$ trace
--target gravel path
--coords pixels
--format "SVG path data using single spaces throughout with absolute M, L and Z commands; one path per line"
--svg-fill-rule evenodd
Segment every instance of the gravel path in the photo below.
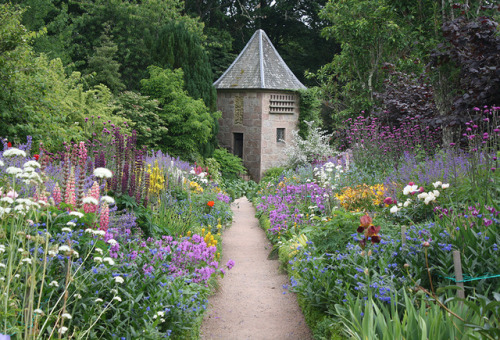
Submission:
M 244 197 L 235 201 L 232 206 L 234 214 L 233 224 L 223 235 L 223 264 L 230 259 L 235 261 L 235 265 L 220 282 L 220 287 L 216 294 L 210 298 L 210 305 L 201 328 L 201 339 L 223 339 L 234 340 L 247 339 L 292 340 L 296 339 L 305 340 L 312 338 L 294 294 L 284 290 L 283 285 L 288 283 L 288 278 L 285 274 L 281 274 L 278 269 L 279 265 L 277 260 L 269 260 L 268 256 L 272 248 L 264 233 L 255 217 L 255 210 L 250 202 Z

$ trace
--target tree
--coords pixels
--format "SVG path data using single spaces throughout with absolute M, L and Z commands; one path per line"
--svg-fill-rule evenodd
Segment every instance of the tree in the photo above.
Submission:
M 115 93 L 125 89 L 125 86 L 121 80 L 121 75 L 119 71 L 120 65 L 115 59 L 118 47 L 112 40 L 112 36 L 108 36 L 109 26 L 101 36 L 101 42 L 100 46 L 96 47 L 94 55 L 90 56 L 89 55 L 87 72 L 93 75 L 90 83 L 91 85 L 104 84 Z
M 195 160 L 199 152 L 199 146 L 208 143 L 212 135 L 212 130 L 217 121 L 220 117 L 220 114 L 211 114 L 209 110 L 201 99 L 196 100 L 188 96 L 184 88 L 183 72 L 180 68 L 175 70 L 163 69 L 152 65 L 148 70 L 150 74 L 149 78 L 141 80 L 141 85 L 143 93 L 157 99 L 162 110 L 159 115 L 164 122 L 164 126 L 168 129 L 168 133 L 164 135 L 160 143 L 162 149 L 175 156 L 180 156 L 184 159 Z

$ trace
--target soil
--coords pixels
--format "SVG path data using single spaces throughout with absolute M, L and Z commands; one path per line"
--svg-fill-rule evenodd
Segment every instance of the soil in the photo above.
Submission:
M 255 216 L 255 210 L 251 203 L 245 198 L 240 198 L 231 205 L 234 215 L 232 226 L 223 233 L 223 265 L 230 259 L 235 260 L 235 266 L 221 279 L 218 291 L 210 298 L 207 312 L 201 328 L 201 339 L 228 339 L 233 340 L 248 339 L 291 340 L 296 339 L 305 340 L 312 339 L 311 333 L 305 321 L 295 295 L 284 288 L 289 282 L 287 275 L 279 271 L 279 261 L 268 259 L 272 246 L 266 237 Z

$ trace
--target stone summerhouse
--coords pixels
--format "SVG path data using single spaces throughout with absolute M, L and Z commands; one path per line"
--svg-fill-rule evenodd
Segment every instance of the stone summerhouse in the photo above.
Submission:
M 295 76 L 285 63 L 263 30 L 257 30 L 240 54 L 224 73 L 214 84 L 217 90 L 217 108 L 222 112 L 218 137 L 220 145 L 236 155 L 240 156 L 252 179 L 259 181 L 266 170 L 272 167 L 281 165 L 287 158 L 284 152 L 285 142 L 291 139 L 291 131 L 297 129 L 299 113 L 299 97 L 296 91 L 306 88 Z

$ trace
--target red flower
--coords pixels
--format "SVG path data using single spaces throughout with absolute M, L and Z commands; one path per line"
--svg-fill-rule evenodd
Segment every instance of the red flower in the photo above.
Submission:
M 388 197 L 384 199 L 384 203 L 388 205 L 393 204 L 393 199 L 390 197 Z
M 10 142 L 7 143 L 8 148 L 12 147 L 12 143 Z
M 360 218 L 360 225 L 364 227 L 368 227 L 372 222 L 372 218 L 367 214 L 366 214 Z
M 211 208 L 214 206 L 215 202 L 213 201 L 208 201 L 207 205 Z
M 38 154 L 34 154 L 33 156 L 36 161 L 40 160 L 39 159 L 39 155 Z

